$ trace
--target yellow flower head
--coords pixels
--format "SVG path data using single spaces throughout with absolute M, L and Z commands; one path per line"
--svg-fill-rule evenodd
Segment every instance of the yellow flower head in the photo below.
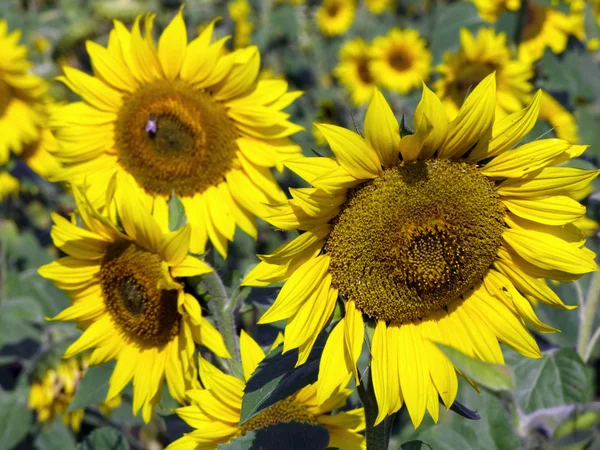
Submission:
M 540 108 L 539 119 L 547 122 L 551 125 L 556 136 L 573 144 L 578 143 L 579 139 L 578 134 L 578 127 L 575 119 L 571 113 L 564 107 L 551 95 L 545 92 L 544 92 L 542 96 Z
M 455 118 L 469 91 L 491 73 L 496 72 L 497 92 L 497 105 L 496 114 L 499 119 L 509 113 L 515 112 L 523 108 L 531 96 L 533 87 L 529 80 L 534 76 L 534 70 L 531 62 L 514 59 L 506 43 L 506 37 L 504 33 L 496 34 L 492 28 L 480 28 L 476 37 L 468 29 L 464 28 L 460 31 L 461 48 L 454 54 L 447 52 L 444 56 L 444 63 L 436 67 L 441 77 L 435 84 L 436 95 L 442 100 L 449 118 Z
M 243 330 L 240 337 L 240 350 L 244 374 L 244 380 L 225 374 L 204 359 L 200 358 L 200 375 L 203 389 L 188 390 L 187 395 L 191 405 L 176 409 L 176 413 L 195 430 L 168 446 L 167 450 L 194 450 L 200 448 L 207 450 L 216 450 L 220 444 L 228 443 L 232 439 L 242 436 L 247 432 L 272 425 L 294 421 L 324 426 L 329 432 L 330 438 L 328 447 L 335 447 L 347 450 L 358 450 L 366 448 L 364 437 L 359 434 L 365 427 L 364 408 L 330 414 L 334 410 L 343 407 L 352 390 L 345 387 L 350 377 L 346 378 L 344 385 L 332 392 L 325 402 L 318 404 L 317 399 L 318 382 L 304 387 L 291 396 L 280 401 L 262 411 L 243 424 L 239 424 L 243 396 L 246 383 L 265 356 L 264 350 Z
M 56 141 L 48 125 L 48 112 L 53 110 L 56 106 L 51 103 L 45 105 L 46 111 L 44 125 L 38 129 L 38 137 L 34 140 L 25 144 L 18 155 L 31 169 L 44 178 L 53 181 L 54 177 L 60 172 L 61 166 L 57 159 L 52 155 L 57 147 Z
M 570 13 L 566 14 L 556 9 L 539 5 L 534 2 L 527 2 L 526 24 L 522 31 L 521 40 L 519 47 L 519 51 L 520 59 L 529 59 L 533 61 L 540 59 L 543 55 L 546 47 L 550 47 L 551 51 L 557 54 L 561 53 L 565 50 L 569 36 L 572 35 L 583 41 L 585 37 L 583 12 L 577 8 L 571 8 Z
M 316 16 L 317 24 L 320 31 L 325 35 L 330 37 L 344 35 L 352 25 L 354 19 L 356 6 L 354 0 L 324 0 L 323 4 L 317 9 Z
M 482 19 L 489 22 L 495 22 L 502 13 L 506 11 L 511 11 L 513 12 L 518 11 L 521 6 L 521 0 L 471 0 L 475 5 Z
M 404 94 L 421 85 L 421 82 L 428 79 L 431 68 L 432 57 L 424 41 L 416 30 L 404 30 L 393 28 L 385 37 L 381 36 L 374 39 L 372 45 L 372 54 L 371 73 L 377 82 L 389 89 Z
M 1 201 L 8 197 L 16 197 L 18 194 L 20 186 L 19 180 L 6 171 L 0 171 L 0 201 Z
M 6 20 L 0 20 L 0 46 L 2 53 L 0 60 L 0 166 L 8 161 L 11 151 L 20 154 L 24 145 L 38 139 L 39 127 L 43 125 L 45 118 L 43 101 L 47 88 L 47 84 L 43 79 L 29 73 L 31 65 L 27 60 L 27 47 L 18 44 L 21 35 L 19 29 L 8 34 L 8 26 Z
M 292 200 L 274 207 L 269 221 L 278 228 L 305 232 L 267 256 L 248 274 L 243 284 L 261 286 L 286 280 L 273 305 L 260 319 L 259 324 L 286 320 L 284 351 L 299 348 L 299 364 L 305 362 L 317 336 L 331 318 L 340 293 L 345 303 L 345 315 L 329 334 L 320 363 L 318 399 L 321 403 L 353 372 L 358 379 L 356 363 L 363 346 L 366 325 L 375 328 L 370 348 L 374 392 L 379 406 L 378 423 L 405 404 L 415 427 L 421 423 L 426 410 L 438 421 L 438 395 L 448 408 L 454 401 L 458 386 L 455 368 L 433 343 L 439 342 L 485 362 L 504 363 L 498 340 L 527 357 L 540 358 L 538 346 L 525 324 L 543 332 L 556 331 L 539 320 L 530 304 L 530 298 L 558 307 L 567 308 L 543 279 L 571 281 L 597 269 L 593 253 L 583 246 L 584 236 L 572 223 L 584 214 L 586 209 L 568 195 L 594 180 L 598 172 L 555 166 L 581 154 L 586 148 L 558 139 L 537 140 L 513 149 L 536 123 L 542 92 L 538 92 L 526 108 L 496 121 L 496 85 L 493 73 L 472 90 L 455 119 L 448 121 L 442 101 L 425 86 L 414 116 L 415 134 L 401 136 L 399 123 L 382 95 L 376 90 L 365 117 L 364 138 L 350 130 L 331 125 L 320 126 L 336 158 L 314 157 L 289 162 L 287 166 L 315 187 L 291 189 Z
M 339 63 L 335 69 L 335 75 L 350 94 L 355 105 L 360 106 L 367 103 L 371 98 L 375 87 L 374 80 L 370 65 L 372 59 L 370 47 L 362 38 L 356 38 L 347 42 L 341 47 L 340 52 Z
M 260 64 L 259 50 L 254 46 L 228 53 L 223 51 L 229 35 L 212 43 L 214 20 L 198 37 L 188 44 L 186 28 L 181 10 L 163 32 L 156 46 L 151 34 L 155 15 L 136 18 L 131 31 L 116 20 L 106 48 L 88 40 L 87 48 L 94 71 L 94 77 L 67 66 L 60 80 L 84 99 L 59 108 L 53 115 L 52 124 L 58 143 L 55 156 L 66 165 L 59 177 L 75 186 L 88 185 L 87 196 L 94 206 L 103 207 L 107 183 L 116 172 L 125 172 L 132 175 L 149 208 L 163 224 L 168 200 L 173 191 L 182 199 L 192 231 L 190 243 L 192 252 L 203 253 L 208 238 L 222 255 L 226 255 L 228 241 L 232 240 L 237 226 L 255 238 L 257 231 L 255 217 L 263 215 L 265 203 L 286 199 L 270 171 L 273 166 L 283 170 L 282 161 L 298 155 L 301 149 L 287 138 L 303 128 L 288 121 L 289 115 L 281 111 L 299 96 L 301 92 L 287 92 L 287 82 L 280 80 L 257 81 Z
M 133 379 L 133 414 L 141 410 L 145 422 L 150 420 L 154 405 L 159 401 L 165 378 L 172 396 L 182 403 L 186 390 L 196 385 L 197 372 L 193 357 L 196 343 L 204 345 L 221 357 L 229 357 L 221 336 L 202 315 L 198 301 L 183 290 L 183 278 L 207 273 L 213 270 L 198 259 L 188 254 L 191 227 L 187 225 L 175 231 L 164 233 L 156 221 L 142 205 L 142 199 L 135 189 L 135 182 L 122 174 L 108 187 L 109 192 L 126 192 L 127 201 L 121 196 L 115 196 L 114 211 L 124 230 L 115 227 L 117 222 L 99 214 L 78 191 L 74 190 L 79 215 L 83 226 L 79 226 L 52 212 L 54 223 L 51 234 L 54 243 L 66 256 L 40 268 L 39 273 L 69 294 L 74 303 L 51 320 L 60 321 L 75 321 L 86 330 L 65 352 L 67 358 L 85 350 L 94 349 L 88 364 L 95 365 L 116 359 L 117 363 L 111 378 L 107 399 L 113 398 Z
M 391 9 L 394 5 L 394 0 L 366 0 L 366 4 L 367 8 L 371 13 L 375 15 L 379 15 L 386 11 Z

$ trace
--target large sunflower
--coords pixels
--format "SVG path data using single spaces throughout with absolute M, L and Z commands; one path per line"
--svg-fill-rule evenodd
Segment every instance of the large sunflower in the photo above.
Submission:
M 378 83 L 391 90 L 404 94 L 417 87 L 429 77 L 431 66 L 432 56 L 424 41 L 416 30 L 404 30 L 393 28 L 384 36 L 377 36 L 372 43 L 372 55 L 371 72 Z
M 97 213 L 76 189 L 74 193 L 83 229 L 53 212 L 54 225 L 51 233 L 55 246 L 68 255 L 38 269 L 41 275 L 52 280 L 56 286 L 67 291 L 74 304 L 52 319 L 60 321 L 76 321 L 86 330 L 66 351 L 65 358 L 93 348 L 89 364 L 95 365 L 116 359 L 117 363 L 111 378 L 107 399 L 113 398 L 133 379 L 133 413 L 137 414 L 141 407 L 144 421 L 150 421 L 154 405 L 158 402 L 165 379 L 172 396 L 183 403 L 185 391 L 197 384 L 197 371 L 193 357 L 196 343 L 204 345 L 222 357 L 229 357 L 221 336 L 202 315 L 198 301 L 183 290 L 183 278 L 211 272 L 210 267 L 188 253 L 191 230 L 189 225 L 171 233 L 163 234 L 157 222 L 142 206 L 142 199 L 137 195 L 132 183 L 118 177 L 116 189 L 125 189 L 128 193 L 128 201 L 116 201 L 115 209 L 124 231 L 119 230 L 111 221 Z
M 11 152 L 20 153 L 24 145 L 37 139 L 39 132 L 39 127 L 43 125 L 45 119 L 44 112 L 44 99 L 47 89 L 47 83 L 41 78 L 29 73 L 31 65 L 27 60 L 27 47 L 18 44 L 21 35 L 19 29 L 8 34 L 8 26 L 6 20 L 0 20 L 0 49 L 2 49 L 2 56 L 0 60 L 0 166 L 8 161 Z
M 346 400 L 353 390 L 345 388 L 350 377 L 323 402 L 317 403 L 317 382 L 301 389 L 296 393 L 276 403 L 241 425 L 239 423 L 245 383 L 265 357 L 264 350 L 243 330 L 240 337 L 240 350 L 244 374 L 244 380 L 225 374 L 200 357 L 200 373 L 203 389 L 196 389 L 186 392 L 191 404 L 174 411 L 195 430 L 169 445 L 167 450 L 216 450 L 219 446 L 250 431 L 281 423 L 296 422 L 322 425 L 329 431 L 330 439 L 328 447 L 335 447 L 347 450 L 359 450 L 365 448 L 365 438 L 358 433 L 365 428 L 364 408 L 330 414 L 334 410 L 346 406 Z
M 323 4 L 317 9 L 316 15 L 316 19 L 319 30 L 325 35 L 330 37 L 342 35 L 346 33 L 352 25 L 354 19 L 356 6 L 354 0 L 324 0 Z
M 444 62 L 436 68 L 442 77 L 434 84 L 436 95 L 442 100 L 449 118 L 453 119 L 457 115 L 460 108 L 469 91 L 491 73 L 496 72 L 497 92 L 497 103 L 496 112 L 497 118 L 522 109 L 530 98 L 533 88 L 529 80 L 534 76 L 534 69 L 531 62 L 514 59 L 506 43 L 506 35 L 502 33 L 496 34 L 492 28 L 480 28 L 476 37 L 468 29 L 464 28 L 460 30 L 460 38 L 461 46 L 456 53 L 447 52 L 444 56 Z
M 248 275 L 243 284 L 260 286 L 287 280 L 270 308 L 258 323 L 286 320 L 284 351 L 298 347 L 300 364 L 305 361 L 318 335 L 331 318 L 339 293 L 345 304 L 345 317 L 334 327 L 326 343 L 320 366 L 318 399 L 322 401 L 341 384 L 351 370 L 357 376 L 355 364 L 363 346 L 365 324 L 375 328 L 370 347 L 374 388 L 379 408 L 378 422 L 405 404 L 415 426 L 419 425 L 426 410 L 438 420 L 438 394 L 448 408 L 457 394 L 456 369 L 432 342 L 442 342 L 480 360 L 503 363 L 499 340 L 527 357 L 540 357 L 538 345 L 524 324 L 543 332 L 555 331 L 538 320 L 528 299 L 566 308 L 543 278 L 568 282 L 596 269 L 593 252 L 584 247 L 584 237 L 572 222 L 584 214 L 585 208 L 567 196 L 596 178 L 598 172 L 553 166 L 581 154 L 586 149 L 558 139 L 537 140 L 511 150 L 535 124 L 542 93 L 537 93 L 527 108 L 495 121 L 496 87 L 493 73 L 482 81 L 467 98 L 457 117 L 449 123 L 442 102 L 425 86 L 415 114 L 415 134 L 401 137 L 398 122 L 382 95 L 376 91 L 367 112 L 364 126 L 365 138 L 343 128 L 330 125 L 320 126 L 336 158 L 308 158 L 287 164 L 315 188 L 291 189 L 292 201 L 275 207 L 270 222 L 279 228 L 305 231 L 298 237 L 266 256 Z
M 345 43 L 341 48 L 339 54 L 339 63 L 335 69 L 334 73 L 341 83 L 351 95 L 353 101 L 355 105 L 360 106 L 369 102 L 375 89 L 374 78 L 371 70 L 370 65 L 372 59 L 369 45 L 361 38 L 356 38 Z
M 164 218 L 167 210 L 167 200 L 173 191 L 181 198 L 191 227 L 191 251 L 202 254 L 208 238 L 222 255 L 227 253 L 227 241 L 233 239 L 236 225 L 253 237 L 257 234 L 255 215 L 263 215 L 263 204 L 286 198 L 269 170 L 275 166 L 282 170 L 281 160 L 299 154 L 300 149 L 287 138 L 302 128 L 287 121 L 289 114 L 280 111 L 300 96 L 299 92 L 287 92 L 287 82 L 280 80 L 257 81 L 261 57 L 255 46 L 225 54 L 224 47 L 230 36 L 224 37 L 211 44 L 214 22 L 189 44 L 181 10 L 163 32 L 156 47 L 151 35 L 155 16 L 137 17 L 130 33 L 118 20 L 111 31 L 107 48 L 88 41 L 87 46 L 95 76 L 91 76 L 72 68 L 64 67 L 65 76 L 59 78 L 84 100 L 55 110 L 52 123 L 58 142 L 57 157 L 66 165 L 61 178 L 77 186 L 87 183 L 89 199 L 96 206 L 103 206 L 105 187 L 115 172 L 127 172 L 133 175 L 147 205 L 155 215 Z M 141 21 L 146 31 L 142 37 Z
M 584 40 L 585 36 L 585 32 L 583 11 L 578 8 L 571 7 L 570 12 L 566 14 L 552 7 L 539 5 L 534 2 L 527 2 L 526 22 L 521 34 L 521 40 L 519 44 L 519 52 L 521 59 L 529 59 L 533 61 L 540 59 L 543 55 L 546 47 L 550 48 L 552 52 L 557 54 L 561 53 L 565 50 L 569 36 L 572 35 L 580 40 Z

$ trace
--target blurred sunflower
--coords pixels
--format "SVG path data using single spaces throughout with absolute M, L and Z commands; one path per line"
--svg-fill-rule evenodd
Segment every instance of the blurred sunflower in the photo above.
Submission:
M 33 382 L 30 391 L 28 404 L 30 409 L 37 410 L 37 421 L 42 424 L 50 422 L 60 416 L 64 424 L 72 429 L 75 433 L 79 432 L 84 413 L 84 408 L 66 412 L 74 396 L 80 381 L 87 368 L 87 357 L 75 357 L 59 362 L 55 368 L 47 369 L 40 379 Z M 120 405 L 122 398 L 118 395 L 108 400 L 100 403 L 98 407 L 104 415 L 108 415 L 112 410 Z
M 388 11 L 392 9 L 394 5 L 394 0 L 366 0 L 366 5 L 368 10 L 374 15 L 381 15 L 384 11 Z
M 211 44 L 214 21 L 188 45 L 185 25 L 181 9 L 163 32 L 156 47 L 151 35 L 155 15 L 137 17 L 130 33 L 119 20 L 114 22 L 107 49 L 89 40 L 87 46 L 95 76 L 64 66 L 65 75 L 58 78 L 85 100 L 60 107 L 51 117 L 58 145 L 55 155 L 66 165 L 59 177 L 75 186 L 88 185 L 87 195 L 94 206 L 103 207 L 106 186 L 115 172 L 126 172 L 132 174 L 147 206 L 162 224 L 166 224 L 167 200 L 173 191 L 182 199 L 192 231 L 190 243 L 192 252 L 203 253 L 208 238 L 222 255 L 227 254 L 227 242 L 233 239 L 236 225 L 255 238 L 257 232 L 255 215 L 263 215 L 263 203 L 285 200 L 285 196 L 271 173 L 271 167 L 283 168 L 281 161 L 298 155 L 301 149 L 287 137 L 303 128 L 288 121 L 289 115 L 281 111 L 299 96 L 301 92 L 287 92 L 287 82 L 280 80 L 257 81 L 261 57 L 255 46 L 225 54 L 224 46 L 230 37 L 226 36 Z M 141 21 L 146 31 L 142 37 Z
M 374 88 L 375 88 L 374 79 L 370 66 L 371 60 L 371 51 L 369 45 L 361 38 L 355 38 L 345 43 L 341 48 L 339 54 L 339 62 L 334 71 L 335 76 L 339 79 L 341 83 L 351 95 L 352 100 L 357 107 L 365 104 L 371 99 Z
M 354 0 L 324 0 L 322 5 L 317 10 L 316 15 L 316 19 L 319 30 L 325 35 L 330 37 L 342 35 L 346 33 L 352 25 L 354 19 L 356 6 Z
M 556 100 L 553 96 L 546 92 L 544 92 L 542 96 L 540 108 L 539 119 L 545 121 L 551 125 L 556 136 L 573 144 L 578 143 L 578 127 L 575 119 L 571 113 Z
M 8 161 L 11 151 L 19 154 L 26 143 L 34 141 L 38 138 L 39 128 L 44 123 L 44 99 L 47 89 L 47 83 L 41 78 L 28 72 L 31 66 L 27 59 L 27 50 L 25 46 L 18 44 L 21 34 L 19 29 L 8 34 L 8 26 L 6 20 L 0 20 L 0 46 L 2 53 L 0 60 L 0 166 Z
M 247 0 L 236 0 L 229 2 L 228 9 L 230 16 L 235 23 L 234 44 L 234 48 L 238 49 L 246 47 L 251 44 L 251 35 L 254 29 L 251 19 L 250 21 L 251 7 Z
M 365 438 L 358 433 L 365 429 L 364 408 L 330 414 L 334 410 L 346 406 L 346 401 L 352 390 L 345 387 L 351 377 L 346 377 L 346 384 L 336 389 L 322 404 L 317 404 L 316 397 L 318 383 L 308 385 L 291 396 L 277 402 L 243 424 L 239 424 L 245 384 L 259 364 L 265 357 L 264 350 L 243 330 L 240 337 L 240 350 L 244 374 L 244 381 L 222 372 L 200 357 L 200 373 L 203 389 L 189 390 L 187 394 L 191 405 L 176 409 L 175 412 L 195 430 L 169 445 L 167 450 L 191 450 L 195 449 L 216 450 L 219 446 L 250 431 L 281 423 L 287 423 L 293 421 L 324 426 L 329 431 L 330 439 L 328 447 L 335 447 L 347 450 L 359 450 L 365 448 Z
M 426 410 L 438 421 L 438 394 L 447 408 L 454 402 L 458 387 L 455 367 L 432 342 L 440 342 L 484 361 L 503 363 L 500 341 L 527 357 L 541 357 L 538 346 L 525 323 L 542 332 L 556 331 L 538 320 L 527 297 L 558 307 L 567 308 L 543 279 L 571 281 L 597 269 L 592 252 L 583 246 L 585 238 L 571 222 L 582 216 L 586 209 L 567 194 L 589 184 L 598 172 L 553 166 L 581 154 L 586 149 L 558 139 L 537 140 L 511 150 L 535 124 L 542 95 L 537 93 L 527 108 L 495 121 L 496 89 L 494 74 L 485 78 L 466 99 L 457 117 L 449 123 L 442 103 L 426 86 L 414 116 L 415 134 L 401 137 L 399 126 L 383 96 L 376 90 L 367 112 L 364 127 L 365 138 L 343 128 L 330 125 L 320 126 L 336 158 L 306 158 L 286 164 L 315 188 L 290 189 L 293 199 L 274 208 L 268 220 L 276 227 L 306 231 L 270 255 L 260 255 L 261 261 L 247 276 L 243 284 L 261 286 L 286 280 L 274 303 L 260 319 L 259 324 L 286 320 L 284 352 L 298 347 L 300 365 L 305 361 L 318 335 L 331 318 L 339 293 L 345 301 L 345 316 L 330 333 L 320 363 L 318 401 L 323 402 L 353 371 L 358 381 L 356 362 L 363 346 L 365 324 L 375 329 L 370 345 L 372 378 L 379 408 L 378 423 L 405 403 L 415 428 L 421 423 Z
M 193 358 L 196 343 L 204 345 L 221 357 L 229 357 L 221 336 L 202 315 L 198 301 L 183 290 L 183 278 L 207 273 L 213 270 L 197 258 L 187 255 L 191 229 L 189 224 L 176 231 L 164 234 L 155 220 L 143 207 L 141 197 L 136 193 L 133 181 L 120 176 L 116 186 L 109 186 L 108 191 L 124 189 L 128 198 L 115 197 L 115 209 L 124 231 L 120 231 L 112 222 L 97 212 L 76 189 L 74 194 L 83 229 L 53 212 L 54 225 L 51 234 L 55 246 L 68 255 L 38 269 L 39 273 L 69 294 L 74 303 L 51 320 L 76 322 L 86 330 L 65 352 L 66 359 L 85 350 L 94 348 L 88 364 L 95 365 L 116 359 L 117 363 L 111 378 L 107 399 L 114 397 L 133 379 L 133 410 L 134 416 L 141 408 L 144 421 L 149 422 L 154 407 L 159 400 L 165 379 L 172 396 L 182 403 L 186 389 L 196 386 L 197 371 Z
M 19 180 L 11 175 L 10 173 L 4 170 L 0 170 L 0 201 L 2 201 L 8 197 L 14 197 L 18 196 L 20 185 Z
M 34 171 L 44 178 L 52 181 L 55 175 L 60 172 L 60 164 L 52 153 L 56 148 L 56 141 L 49 128 L 44 127 L 39 129 L 39 134 L 37 139 L 31 142 L 26 143 L 22 148 L 18 156 Z
M 520 59 L 528 59 L 535 61 L 542 57 L 546 48 L 549 47 L 551 51 L 557 54 L 561 53 L 565 50 L 569 36 L 572 35 L 583 42 L 585 35 L 584 20 L 583 11 L 576 8 L 571 8 L 570 12 L 566 14 L 554 8 L 540 5 L 533 2 L 527 2 L 526 22 L 521 34 L 521 40 L 519 44 L 519 51 Z
M 460 30 L 460 41 L 461 45 L 458 51 L 454 53 L 446 52 L 444 56 L 444 62 L 436 68 L 441 77 L 435 84 L 436 95 L 442 100 L 449 118 L 453 119 L 457 114 L 469 91 L 491 73 L 496 72 L 497 90 L 497 101 L 496 114 L 499 119 L 507 114 L 521 110 L 530 98 L 533 87 L 529 80 L 534 76 L 534 69 L 531 62 L 514 59 L 506 43 L 506 35 L 502 33 L 496 34 L 493 28 L 480 28 L 476 37 L 468 29 L 464 28 Z
M 376 81 L 385 87 L 403 94 L 407 93 L 411 90 L 420 86 L 421 82 L 427 80 L 430 72 L 432 59 L 431 54 L 424 41 L 416 30 L 404 30 L 393 28 L 384 36 L 377 36 L 372 43 L 372 60 L 370 70 Z
M 518 11 L 521 6 L 521 0 L 471 0 L 476 6 L 481 18 L 488 22 L 495 22 L 502 13 L 506 11 L 511 11 L 513 12 Z

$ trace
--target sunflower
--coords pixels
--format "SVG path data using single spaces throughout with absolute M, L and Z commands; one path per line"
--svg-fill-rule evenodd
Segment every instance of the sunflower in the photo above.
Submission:
M 565 50 L 569 36 L 572 35 L 580 40 L 584 40 L 585 36 L 584 25 L 584 16 L 582 11 L 577 8 L 571 8 L 570 12 L 566 14 L 554 8 L 540 5 L 533 2 L 527 2 L 526 23 L 522 30 L 521 39 L 519 46 L 519 52 L 521 59 L 528 59 L 535 61 L 542 57 L 546 48 L 549 47 L 553 53 L 559 54 Z
M 534 76 L 534 69 L 531 62 L 514 59 L 506 43 L 506 35 L 502 33 L 496 34 L 492 28 L 480 28 L 476 37 L 468 29 L 464 28 L 460 30 L 461 45 L 458 51 L 454 54 L 447 52 L 444 56 L 444 62 L 436 68 L 441 77 L 435 84 L 436 95 L 441 99 L 446 109 L 446 113 L 450 119 L 456 117 L 461 106 L 469 91 L 491 73 L 496 71 L 497 90 L 497 103 L 496 114 L 499 119 L 508 114 L 522 109 L 530 98 L 533 88 L 529 80 Z
M 558 101 L 551 95 L 545 92 L 544 92 L 542 96 L 540 108 L 539 119 L 549 123 L 553 128 L 554 132 L 558 138 L 568 141 L 570 143 L 578 143 L 578 127 L 575 119 L 571 113 Z
M 422 80 L 427 80 L 430 72 L 432 57 L 424 41 L 416 30 L 404 30 L 393 28 L 384 36 L 375 37 L 372 44 L 372 60 L 370 69 L 376 82 L 391 90 L 404 94 L 421 85 Z
M 2 51 L 2 58 L 0 58 L 0 166 L 8 161 L 11 152 L 20 153 L 24 145 L 38 138 L 38 130 L 44 120 L 44 99 L 47 89 L 47 83 L 41 78 L 29 73 L 31 65 L 27 60 L 27 47 L 18 44 L 21 34 L 19 29 L 8 34 L 8 26 L 6 20 L 0 20 L 0 47 Z
M 167 450 L 217 449 L 220 444 L 228 443 L 232 439 L 245 435 L 249 431 L 280 423 L 297 422 L 324 426 L 329 432 L 330 439 L 328 447 L 335 447 L 347 450 L 357 450 L 366 448 L 364 437 L 358 433 L 366 428 L 363 408 L 331 414 L 329 413 L 346 405 L 346 400 L 353 390 L 345 388 L 350 377 L 321 404 L 317 403 L 317 382 L 301 389 L 296 393 L 267 408 L 243 424 L 239 424 L 242 400 L 246 382 L 266 355 L 259 345 L 247 334 L 242 330 L 240 338 L 240 350 L 244 375 L 244 381 L 223 373 L 201 357 L 199 361 L 201 382 L 204 388 L 191 390 L 186 393 L 191 404 L 174 411 L 195 430 L 169 445 Z M 279 345 L 277 340 L 273 347 Z
M 334 71 L 335 75 L 350 94 L 355 105 L 360 106 L 369 102 L 373 93 L 375 87 L 373 74 L 370 67 L 371 59 L 372 61 L 370 46 L 361 38 L 357 38 L 347 41 L 341 48 L 339 54 L 339 62 Z
M 143 420 L 150 421 L 154 405 L 159 401 L 165 377 L 171 395 L 178 401 L 183 402 L 185 391 L 195 385 L 197 373 L 193 358 L 196 343 L 204 345 L 222 357 L 229 357 L 221 336 L 202 315 L 198 301 L 183 289 L 183 278 L 209 273 L 212 269 L 195 257 L 188 255 L 188 247 L 191 233 L 190 225 L 164 235 L 155 219 L 142 206 L 142 198 L 136 194 L 133 181 L 123 176 L 116 179 L 117 183 L 109 187 L 109 191 L 124 189 L 129 199 L 115 197 L 115 210 L 124 231 L 119 230 L 111 221 L 94 210 L 78 190 L 74 190 L 79 215 L 83 224 L 82 228 L 52 212 L 54 224 L 51 234 L 54 243 L 66 256 L 40 268 L 38 272 L 70 295 L 73 305 L 65 309 L 52 320 L 61 321 L 75 321 L 86 330 L 66 351 L 65 358 L 93 348 L 89 363 L 94 366 L 116 358 L 117 363 L 111 378 L 107 399 L 114 397 L 133 379 L 133 415 L 142 409 Z
M 392 9 L 394 5 L 394 0 L 366 0 L 366 6 L 369 11 L 374 15 L 381 15 L 384 11 L 388 11 Z
M 358 380 L 356 362 L 363 346 L 365 324 L 374 332 L 370 346 L 374 389 L 379 408 L 378 423 L 405 403 L 415 428 L 420 424 L 426 410 L 438 420 L 438 394 L 448 408 L 457 394 L 456 369 L 432 342 L 440 342 L 484 361 L 503 363 L 499 340 L 526 357 L 541 357 L 537 344 L 524 323 L 542 332 L 556 331 L 538 320 L 529 302 L 530 298 L 558 307 L 567 308 L 543 280 L 571 281 L 597 269 L 593 253 L 584 247 L 584 237 L 571 223 L 584 214 L 586 209 L 567 195 L 591 182 L 598 172 L 553 166 L 581 154 L 586 149 L 558 139 L 538 140 L 510 150 L 534 125 L 542 97 L 539 91 L 525 109 L 495 121 L 496 87 L 494 74 L 485 78 L 467 98 L 457 117 L 449 123 L 442 102 L 425 86 L 414 116 L 415 134 L 401 137 L 399 126 L 383 96 L 377 90 L 367 110 L 364 127 L 365 138 L 338 126 L 320 125 L 336 158 L 307 158 L 287 163 L 288 167 L 312 184 L 314 188 L 291 189 L 293 200 L 274 207 L 269 221 L 279 228 L 305 231 L 299 236 L 267 256 L 247 275 L 244 285 L 262 286 L 286 280 L 272 307 L 261 317 L 259 324 L 286 320 L 284 351 L 299 348 L 299 364 L 304 363 L 317 337 L 331 318 L 340 293 L 345 305 L 345 316 L 330 333 L 320 363 L 318 398 L 321 403 L 352 371 Z
M 247 47 L 251 42 L 251 35 L 254 28 L 252 23 L 249 19 L 252 11 L 250 4 L 247 0 L 235 0 L 228 3 L 228 9 L 230 16 L 235 23 L 234 46 L 237 49 Z
M 59 177 L 75 186 L 89 185 L 88 196 L 94 206 L 103 207 L 106 186 L 115 172 L 127 172 L 133 176 L 148 208 L 164 223 L 168 199 L 173 191 L 182 199 L 191 228 L 191 252 L 203 253 L 208 238 L 222 255 L 227 255 L 227 242 L 232 240 L 237 226 L 253 237 L 257 235 L 256 218 L 264 212 L 262 204 L 286 199 L 270 171 L 273 166 L 283 170 L 281 161 L 300 153 L 300 148 L 287 138 L 303 128 L 287 121 L 289 114 L 280 111 L 299 97 L 300 92 L 287 92 L 287 82 L 279 80 L 257 81 L 261 57 L 255 46 L 225 54 L 224 47 L 230 36 L 224 37 L 211 44 L 214 21 L 189 45 L 181 9 L 161 35 L 157 49 L 151 35 L 155 16 L 149 14 L 143 21 L 145 36 L 141 32 L 141 17 L 137 17 L 130 33 L 119 20 L 114 22 L 107 49 L 89 40 L 86 45 L 96 76 L 91 76 L 70 67 L 64 67 L 64 76 L 58 78 L 83 98 L 82 102 L 71 103 L 56 110 L 52 117 L 52 127 L 59 143 L 55 155 L 66 165 Z
M 0 170 L 0 201 L 2 201 L 8 197 L 16 197 L 18 194 L 20 186 L 20 183 L 18 179 L 14 177 L 8 172 L 4 170 Z
M 316 13 L 316 19 L 319 30 L 325 35 L 330 37 L 342 35 L 346 33 L 352 25 L 354 19 L 356 6 L 354 0 L 324 0 L 323 4 L 319 7 Z
M 56 367 L 47 369 L 41 377 L 32 383 L 28 402 L 29 408 L 37 411 L 37 421 L 42 424 L 48 423 L 61 416 L 63 423 L 75 432 L 79 432 L 84 413 L 84 408 L 66 412 L 74 396 L 80 381 L 87 369 L 88 357 L 76 357 L 61 361 Z M 107 401 L 101 402 L 98 406 L 104 415 L 109 415 L 112 410 L 120 405 L 122 398 L 118 395 Z
M 488 22 L 496 22 L 499 16 L 506 11 L 511 11 L 513 12 L 518 11 L 521 6 L 521 0 L 471 0 L 476 6 L 481 18 Z

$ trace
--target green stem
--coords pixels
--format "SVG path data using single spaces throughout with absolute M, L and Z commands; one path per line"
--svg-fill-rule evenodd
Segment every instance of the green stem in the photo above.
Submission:
M 236 302 L 228 297 L 225 286 L 216 271 L 214 271 L 204 277 L 201 283 L 209 294 L 208 307 L 215 320 L 217 328 L 223 337 L 225 345 L 233 359 L 223 361 L 224 364 L 228 365 L 231 374 L 235 376 L 242 374 L 238 335 L 236 331 L 234 309 Z
M 579 334 L 577 344 L 577 351 L 580 356 L 585 362 L 589 356 L 588 347 L 590 344 L 590 338 L 592 334 L 592 329 L 594 322 L 596 309 L 597 309 L 600 298 L 600 272 L 596 272 L 593 276 L 587 293 L 587 297 L 585 303 L 581 306 Z
M 357 390 L 363 404 L 365 412 L 367 450 L 387 450 L 389 445 L 391 426 L 392 426 L 393 416 L 386 417 L 383 421 L 376 425 L 374 424 L 378 414 L 378 408 L 373 386 L 370 368 L 369 369 L 368 379 L 365 384 L 365 377 L 363 377 L 363 382 L 357 386 Z

